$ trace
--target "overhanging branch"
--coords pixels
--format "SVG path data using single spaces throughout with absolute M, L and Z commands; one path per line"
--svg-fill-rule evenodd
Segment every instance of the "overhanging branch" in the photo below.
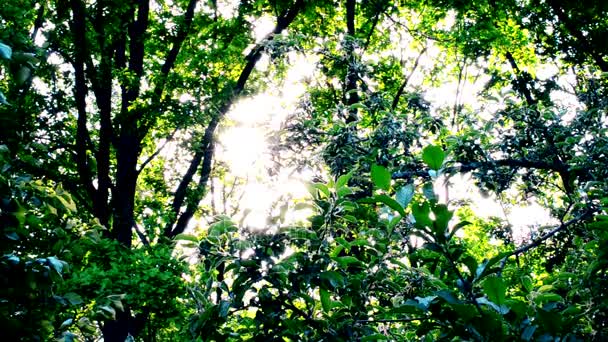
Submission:
M 560 163 L 523 159 L 501 159 L 488 161 L 464 163 L 454 166 L 449 166 L 443 169 L 444 174 L 466 173 L 475 170 L 485 168 L 509 167 L 516 168 L 524 168 L 551 171 L 560 173 L 563 172 L 568 172 L 568 166 Z M 427 170 L 421 168 L 416 170 L 395 172 L 391 175 L 393 179 L 409 179 L 413 177 L 420 177 L 428 175 Z
M 579 223 L 592 216 L 597 210 L 591 209 L 591 208 L 586 210 L 582 213 L 576 217 L 568 221 L 564 222 L 537 239 L 526 245 L 522 246 L 506 255 L 502 261 L 500 266 L 500 270 L 504 269 L 505 266 L 509 258 L 513 256 L 517 256 L 539 246 L 544 242 L 552 237 L 558 233 L 565 230 L 569 227 Z

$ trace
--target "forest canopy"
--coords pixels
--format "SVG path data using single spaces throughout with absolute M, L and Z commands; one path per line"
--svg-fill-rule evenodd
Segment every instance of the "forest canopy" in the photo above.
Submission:
M 605 341 L 608 331 L 608 2 L 593 0 L 411 0 L 397 1 L 379 0 L 5 0 L 0 8 L 0 323 L 3 338 L 13 341 L 442 341 Z M 224 159 L 222 133 L 236 126 L 231 111 L 238 106 L 264 107 L 255 96 L 279 93 L 280 123 L 263 128 L 268 163 L 253 172 L 238 170 Z M 276 196 L 261 228 L 248 225 L 244 196 L 262 198 L 262 191 Z M 271 190 L 287 174 L 305 178 L 308 196 Z M 509 212 L 516 207 L 536 208 L 517 222 Z M 245 136 L 232 142 L 238 149 L 254 143 Z M 498 205 L 502 214 L 487 208 Z

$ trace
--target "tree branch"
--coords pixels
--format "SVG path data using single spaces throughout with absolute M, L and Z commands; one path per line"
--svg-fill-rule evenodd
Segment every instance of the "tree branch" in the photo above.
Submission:
M 447 174 L 460 173 L 466 173 L 477 169 L 484 168 L 509 167 L 515 168 L 516 167 L 544 170 L 558 172 L 563 172 L 568 170 L 566 165 L 559 163 L 553 163 L 542 161 L 523 159 L 501 159 L 479 162 L 471 162 L 444 168 L 443 172 Z M 417 169 L 419 170 L 394 172 L 392 175 L 393 179 L 409 179 L 418 176 L 425 176 L 428 174 L 426 170 L 422 169 Z
M 142 163 L 137 171 L 138 174 L 142 172 L 145 167 L 164 149 L 169 142 L 173 140 L 173 138 L 176 133 L 178 129 L 179 128 L 175 128 L 174 130 L 160 147 Z
M 217 111 L 206 129 L 198 151 L 191 162 L 187 171 L 177 188 L 172 206 L 173 213 L 175 216 L 175 224 L 171 221 L 164 229 L 165 236 L 171 238 L 185 230 L 187 224 L 194 214 L 200 201 L 204 195 L 205 187 L 210 175 L 214 149 L 214 134 L 220 122 L 229 110 L 236 99 L 243 91 L 246 83 L 260 58 L 268 41 L 271 41 L 274 37 L 282 32 L 291 24 L 298 14 L 305 6 L 305 0 L 297 0 L 295 3 L 285 14 L 278 18 L 274 30 L 255 46 L 246 57 L 247 62 L 242 71 L 234 87 L 231 92 L 231 95 Z M 186 210 L 179 216 L 179 212 L 185 200 L 187 191 L 195 173 L 201 163 L 200 177 L 196 190 L 195 197 L 187 206 Z
M 402 95 L 410 79 L 413 75 L 417 68 L 419 64 L 419 62 L 423 54 L 426 52 L 427 48 L 425 46 L 420 52 L 415 60 L 414 64 L 410 72 L 404 80 L 398 90 L 393 100 L 393 102 L 391 108 L 393 111 L 397 108 L 400 98 Z
M 502 261 L 500 267 L 501 272 L 504 268 L 508 259 L 512 256 L 517 256 L 541 245 L 545 241 L 562 231 L 573 225 L 577 224 L 586 219 L 591 217 L 597 210 L 589 208 L 582 213 L 578 216 L 568 221 L 561 224 L 534 241 L 515 250 L 506 255 Z
M 78 114 L 77 123 L 76 148 L 76 162 L 81 184 L 83 185 L 90 198 L 95 199 L 95 189 L 92 183 L 92 177 L 88 162 L 87 151 L 87 143 L 90 139 L 89 132 L 87 128 L 86 97 L 88 90 L 85 79 L 84 64 L 87 54 L 86 33 L 85 10 L 83 3 L 79 0 L 71 0 L 70 5 L 72 12 L 72 19 L 70 22 L 70 27 L 73 34 L 75 53 L 73 65 L 75 73 L 75 88 L 74 95 Z

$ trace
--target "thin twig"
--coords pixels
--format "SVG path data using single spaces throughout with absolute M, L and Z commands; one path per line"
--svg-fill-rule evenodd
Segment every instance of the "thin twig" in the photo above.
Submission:
M 578 216 L 568 221 L 563 223 L 529 244 L 521 247 L 511 252 L 505 256 L 501 263 L 500 268 L 499 275 L 506 265 L 508 259 L 512 256 L 517 256 L 530 250 L 541 245 L 545 241 L 552 237 L 558 233 L 575 224 L 579 223 L 583 220 L 592 216 L 596 209 L 590 208 Z
M 175 128 L 174 130 L 165 141 L 161 147 L 160 147 L 142 163 L 137 172 L 138 174 L 142 172 L 145 167 L 164 149 L 169 142 L 173 140 L 173 138 L 176 133 L 178 129 L 179 128 Z

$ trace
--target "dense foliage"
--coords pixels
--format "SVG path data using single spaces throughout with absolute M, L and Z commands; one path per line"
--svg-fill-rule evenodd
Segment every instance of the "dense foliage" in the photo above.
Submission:
M 350 0 L 212 1 L 8 0 L 0 8 L 0 281 L 0 324 L 3 336 L 14 341 L 152 341 L 299 340 L 364 341 L 389 340 L 567 341 L 608 339 L 608 115 L 608 3 L 591 0 L 422 1 Z M 276 164 L 315 173 L 308 198 L 284 200 L 264 231 L 237 224 L 238 198 L 224 195 L 237 211 L 217 216 L 212 184 L 241 184 L 215 156 L 219 130 L 239 99 L 279 86 L 303 55 L 316 66 L 304 81 L 306 90 L 280 130 L 271 133 Z M 508 216 L 488 216 L 482 204 L 450 195 L 450 190 L 472 182 L 488 203 L 499 203 L 505 212 L 521 203 L 543 207 L 552 218 L 540 225 L 523 227 L 512 224 Z M 286 213 L 301 209 L 312 213 L 305 222 L 286 221 Z M 268 171 L 268 184 L 277 170 Z

